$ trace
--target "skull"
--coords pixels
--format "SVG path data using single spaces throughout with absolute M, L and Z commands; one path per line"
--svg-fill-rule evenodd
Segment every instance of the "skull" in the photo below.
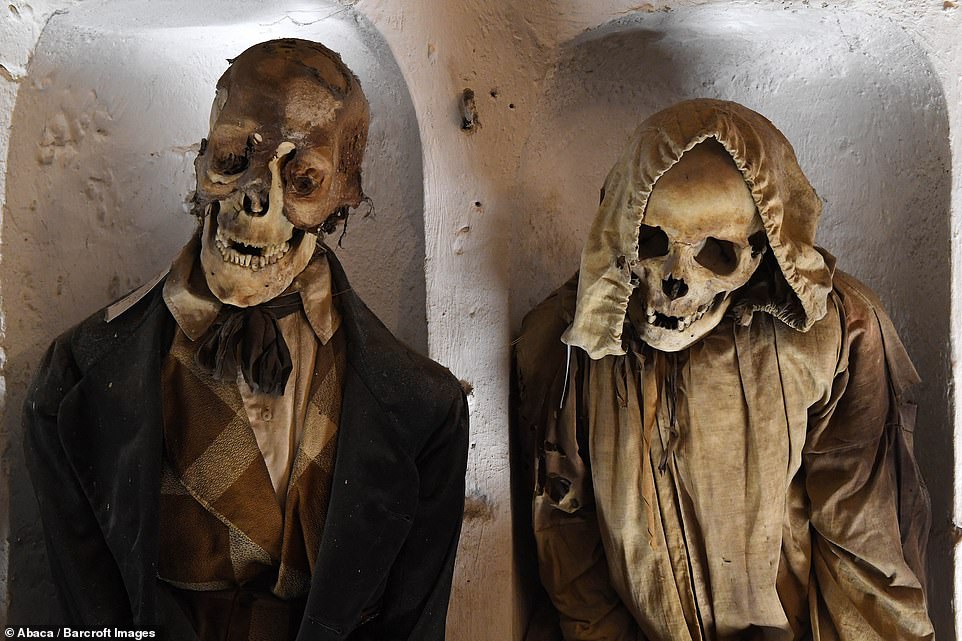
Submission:
M 357 207 L 363 199 L 360 171 L 369 120 L 367 103 L 356 78 L 335 53 L 318 44 L 304 40 L 286 39 L 260 43 L 243 52 L 220 78 L 210 120 L 210 132 L 195 161 L 197 203 L 204 216 L 201 261 L 209 288 L 222 302 L 241 307 L 256 305 L 282 293 L 311 260 L 321 230 L 330 232 L 350 207 Z
M 751 192 L 727 151 L 716 140 L 710 139 L 695 146 L 657 180 L 648 200 L 639 236 L 639 257 L 630 268 L 640 282 L 629 300 L 628 315 L 645 341 L 654 348 L 667 352 L 680 351 L 701 339 L 717 326 L 731 303 L 731 293 L 747 282 L 760 263 L 767 241 Z

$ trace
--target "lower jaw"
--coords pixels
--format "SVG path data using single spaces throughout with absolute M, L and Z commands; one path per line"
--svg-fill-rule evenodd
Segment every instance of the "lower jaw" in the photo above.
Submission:
M 279 295 L 288 288 L 293 280 L 308 264 L 316 246 L 317 235 L 304 232 L 296 234 L 288 251 L 274 263 L 255 269 L 226 260 L 215 243 L 216 223 L 209 217 L 204 220 L 203 239 L 200 258 L 207 284 L 211 291 L 221 302 L 239 307 L 248 307 L 268 301 Z
M 689 347 L 711 333 L 720 322 L 731 302 L 731 298 L 727 296 L 713 305 L 701 318 L 682 330 L 664 328 L 645 322 L 640 325 L 639 332 L 646 343 L 655 349 L 666 352 L 677 352 Z

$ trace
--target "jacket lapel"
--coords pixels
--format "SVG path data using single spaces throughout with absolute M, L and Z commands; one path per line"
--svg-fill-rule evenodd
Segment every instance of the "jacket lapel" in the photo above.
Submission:
M 408 453 L 409 445 L 402 442 L 393 408 L 403 404 L 391 373 L 399 371 L 393 360 L 408 357 L 396 348 L 396 341 L 353 292 L 339 264 L 330 251 L 329 256 L 334 287 L 347 341 L 347 364 L 331 501 L 312 579 L 312 586 L 298 640 L 344 638 L 358 623 L 363 613 L 376 603 L 394 559 L 408 531 L 417 501 L 418 478 L 416 465 Z
M 161 474 L 162 434 L 159 373 L 172 336 L 173 324 L 158 296 L 152 296 L 145 312 L 116 320 L 114 332 L 103 332 L 113 344 L 99 361 L 91 365 L 73 392 L 65 398 L 60 413 L 61 439 L 103 531 L 106 542 L 116 561 L 129 597 L 134 622 L 150 622 L 154 619 L 157 546 L 157 509 Z

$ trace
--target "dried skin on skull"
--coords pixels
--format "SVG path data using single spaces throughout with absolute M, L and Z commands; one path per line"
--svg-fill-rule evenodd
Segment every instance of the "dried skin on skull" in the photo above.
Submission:
M 201 259 L 212 291 L 222 300 L 238 306 L 244 306 L 270 299 L 283 291 L 310 260 L 316 245 L 317 235 L 297 230 L 283 214 L 284 184 L 281 174 L 281 164 L 294 150 L 294 144 L 287 141 L 280 144 L 268 165 L 271 177 L 271 184 L 266 203 L 261 200 L 260 194 L 236 191 L 220 203 L 216 215 L 211 211 L 205 221 Z M 263 271 L 263 278 L 250 274 Z
M 207 281 L 213 293 L 223 302 L 243 307 L 259 304 L 281 294 L 311 259 L 317 240 L 317 230 L 330 218 L 363 200 L 360 169 L 367 134 L 368 106 L 357 80 L 336 54 L 313 42 L 288 39 L 258 44 L 241 54 L 220 79 L 212 111 L 210 134 L 195 163 L 198 201 L 206 209 L 201 256 Z
M 752 241 L 752 236 L 763 230 L 750 190 L 730 156 L 719 143 L 711 139 L 695 146 L 657 180 L 648 200 L 639 236 L 639 257 L 631 266 L 639 284 L 629 302 L 628 314 L 648 345 L 663 351 L 678 351 L 691 345 L 717 326 L 731 302 L 731 293 L 746 283 L 758 266 L 761 257 Z

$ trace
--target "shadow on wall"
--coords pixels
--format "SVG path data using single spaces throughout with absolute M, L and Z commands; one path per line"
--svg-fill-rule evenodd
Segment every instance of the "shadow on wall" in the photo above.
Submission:
M 10 609 L 5 619 L 12 623 L 55 624 L 60 618 L 49 577 L 33 493 L 22 460 L 20 414 L 26 388 L 47 345 L 55 336 L 165 268 L 190 235 L 195 223 L 186 212 L 185 199 L 193 187 L 193 159 L 206 127 L 215 84 L 230 58 L 255 42 L 286 36 L 317 40 L 338 51 L 360 79 L 371 106 L 372 121 L 364 167 L 365 190 L 376 206 L 376 217 L 353 216 L 339 256 L 361 296 L 397 336 L 421 352 L 427 352 L 421 146 L 413 104 L 399 69 L 383 38 L 360 16 L 340 5 L 287 10 L 283 2 L 268 6 L 253 1 L 222 3 L 221 11 L 184 2 L 178 11 L 141 1 L 75 9 L 51 19 L 38 45 L 13 114 L 2 271 L 6 342 L 7 408 L 0 431 L 10 442 L 0 444 L 9 474 L 9 500 L 10 538 L 9 579 Z
M 546 79 L 543 97 L 532 116 L 533 126 L 522 155 L 517 187 L 513 258 L 514 288 L 511 293 L 512 325 L 516 333 L 523 315 L 577 270 L 582 246 L 598 204 L 600 186 L 636 126 L 649 115 L 680 100 L 701 97 L 735 100 L 769 117 L 793 143 L 801 165 L 825 203 L 818 240 L 838 258 L 838 267 L 870 285 L 885 303 L 924 381 L 921 387 L 916 452 L 933 497 L 933 528 L 929 548 L 929 593 L 938 639 L 954 638 L 951 519 L 953 464 L 949 358 L 950 286 L 950 158 L 946 104 L 924 53 L 900 30 L 883 20 L 832 10 L 773 10 L 756 7 L 694 8 L 631 16 L 586 33 L 566 45 Z M 527 513 L 519 515 L 518 558 L 533 559 Z M 516 506 L 529 506 L 530 488 L 516 482 Z M 537 576 L 530 567 L 520 573 Z

